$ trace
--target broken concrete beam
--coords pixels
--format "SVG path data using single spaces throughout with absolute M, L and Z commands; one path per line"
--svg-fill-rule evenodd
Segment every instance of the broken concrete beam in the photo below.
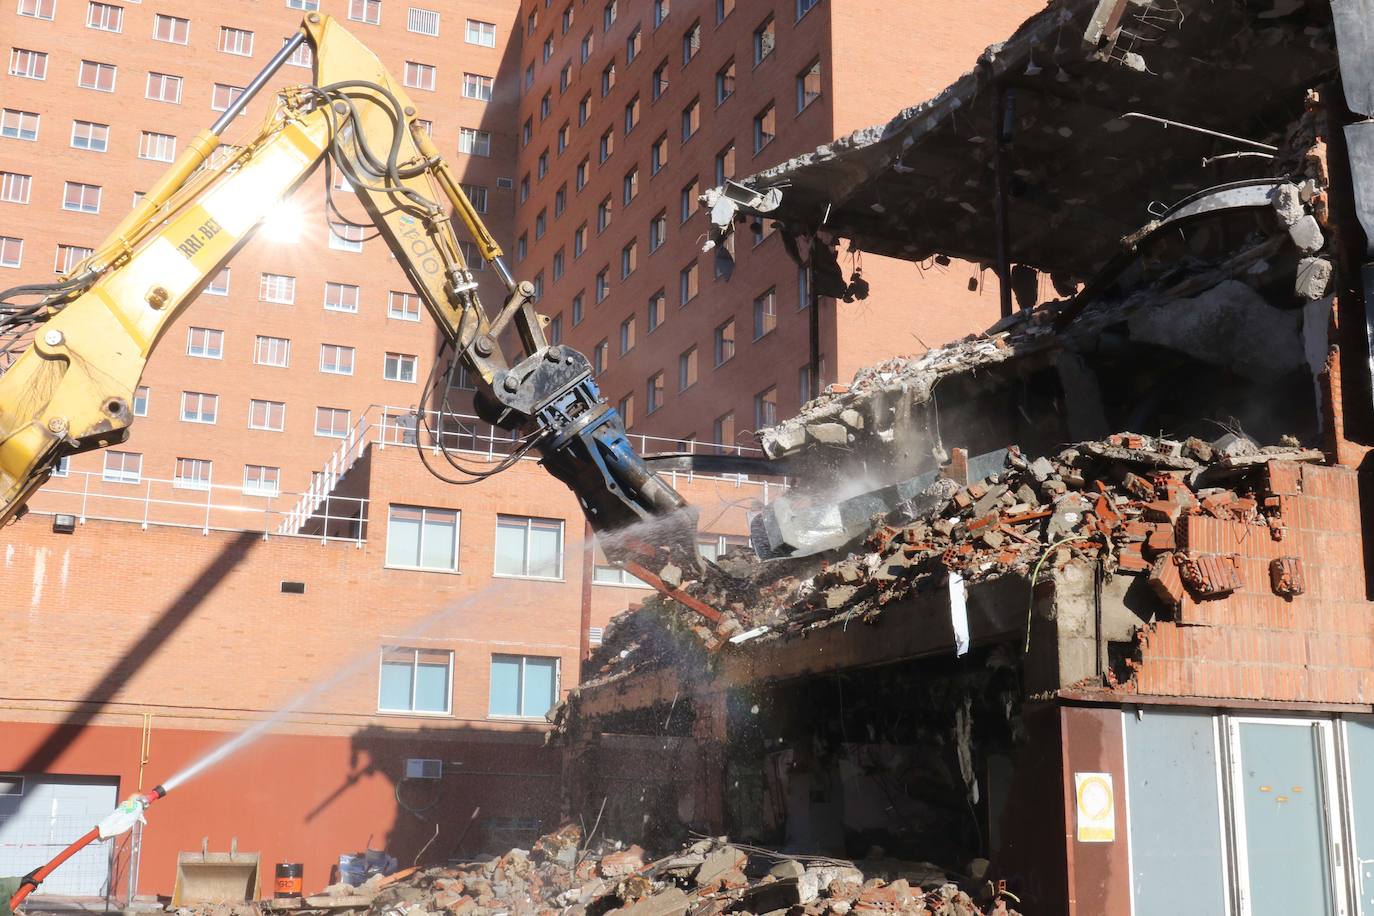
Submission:
M 862 431 L 865 427 L 865 419 L 862 413 L 857 410 L 851 408 L 842 411 L 839 418 L 841 423 L 852 429 Z
M 1312 254 L 1320 250 L 1324 244 L 1324 236 L 1315 218 L 1308 213 L 1288 228 L 1290 237 L 1296 247 L 1305 254 Z
M 715 882 L 728 872 L 741 871 L 749 861 L 749 856 L 733 846 L 722 846 L 718 849 L 708 854 L 695 875 L 698 884 L 711 884 Z
M 751 913 L 765 914 L 777 910 L 785 910 L 811 901 L 804 898 L 801 883 L 802 878 L 791 879 L 767 881 L 746 888 L 741 896 L 740 904 L 743 909 Z M 816 898 L 815 888 L 813 884 L 811 900 Z
M 975 516 L 984 517 L 995 511 L 1004 495 L 1008 493 L 1009 489 L 1005 484 L 999 484 L 992 487 L 974 503 L 973 509 Z
M 840 423 L 825 422 L 812 424 L 806 427 L 806 434 L 809 440 L 817 444 L 835 447 L 847 447 L 850 441 L 851 433 L 845 426 Z
M 634 902 L 609 912 L 619 916 L 685 916 L 692 901 L 681 888 L 673 886 L 650 896 L 642 897 Z
M 1295 277 L 1294 291 L 1298 296 L 1314 301 L 1323 298 L 1327 293 L 1332 273 L 1332 263 L 1326 259 L 1318 257 L 1306 257 L 1299 260 Z

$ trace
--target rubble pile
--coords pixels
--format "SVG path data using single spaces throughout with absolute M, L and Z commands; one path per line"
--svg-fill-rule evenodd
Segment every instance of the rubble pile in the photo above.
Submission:
M 587 849 L 575 825 L 540 838 L 530 850 L 515 849 L 483 862 L 413 870 L 371 880 L 358 888 L 338 884 L 319 896 L 236 907 L 237 912 L 362 910 L 373 916 L 490 916 L 497 913 L 512 916 L 745 916 L 768 913 L 780 916 L 876 916 L 882 912 L 914 916 L 1005 916 L 1012 913 L 993 884 L 981 878 L 973 882 L 984 907 L 933 867 L 917 866 L 909 874 L 931 880 L 931 886 L 913 884 L 907 877 L 869 878 L 851 863 L 821 858 L 791 859 L 759 850 L 747 851 L 722 839 L 704 839 L 662 858 L 649 860 L 641 847 L 604 842 Z M 182 908 L 179 916 L 229 916 L 215 911 Z
M 837 617 L 872 619 L 893 601 L 929 588 L 943 588 L 952 572 L 972 582 L 1013 573 L 1033 578 L 1038 564 L 1082 557 L 1101 561 L 1107 573 L 1143 575 L 1165 611 L 1178 605 L 1186 591 L 1199 598 L 1220 596 L 1237 587 L 1237 572 L 1226 559 L 1189 552 L 1184 538 L 1187 517 L 1199 514 L 1251 525 L 1278 541 L 1284 536 L 1277 496 L 1266 491 L 1265 468 L 1270 461 L 1322 461 L 1322 452 L 1289 444 L 1262 448 L 1246 437 L 1229 433 L 1210 443 L 1194 438 L 1182 441 L 1125 433 L 1063 449 L 1056 456 L 1031 459 L 1010 447 L 1003 472 L 966 484 L 946 476 L 875 523 L 856 551 L 800 561 L 771 561 L 749 565 L 733 555 L 725 561 L 738 576 L 724 584 L 716 577 L 683 583 L 685 590 L 726 613 L 724 621 L 712 629 L 704 620 L 676 609 L 671 599 L 653 595 L 638 612 L 616 617 L 593 661 L 601 676 L 661 661 L 667 653 L 684 653 L 683 631 L 693 632 L 707 652 L 757 631 L 794 630 Z M 1287 580 L 1279 569 L 1275 588 Z
M 1198 597 L 1213 597 L 1234 589 L 1235 572 L 1218 559 L 1189 553 L 1180 527 L 1189 515 L 1205 515 L 1255 526 L 1277 541 L 1283 537 L 1278 498 L 1264 491 L 1263 467 L 1270 461 L 1321 461 L 1322 452 L 1285 445 L 1264 448 L 1230 433 L 1212 444 L 1196 439 L 1177 441 L 1126 433 L 1068 448 L 1052 458 L 1027 459 L 1012 448 L 1003 473 L 940 493 L 923 513 L 904 506 L 875 528 L 863 544 L 867 551 L 831 564 L 813 580 L 799 609 L 865 614 L 928 583 L 942 584 L 950 572 L 972 581 L 1015 572 L 1026 576 L 1055 549 L 1103 562 L 1105 571 L 1145 575 L 1166 609 L 1178 605 L 1186 589 Z

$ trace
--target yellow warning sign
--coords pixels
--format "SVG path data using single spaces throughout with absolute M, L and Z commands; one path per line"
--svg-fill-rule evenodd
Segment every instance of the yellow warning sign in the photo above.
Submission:
M 1115 842 L 1115 812 L 1112 773 L 1074 773 L 1077 816 L 1077 838 L 1079 842 Z

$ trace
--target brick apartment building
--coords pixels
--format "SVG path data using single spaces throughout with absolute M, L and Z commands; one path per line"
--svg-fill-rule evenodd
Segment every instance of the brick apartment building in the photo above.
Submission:
M 595 2 L 526 0 L 521 6 L 519 165 L 513 251 L 521 275 L 534 279 L 560 334 L 594 361 L 604 395 L 623 409 L 632 430 L 726 445 L 751 443 L 749 432 L 791 415 L 812 395 L 808 271 L 793 262 L 765 220 L 733 241 L 731 270 L 712 253 L 702 253 L 708 226 L 697 195 L 734 177 L 752 174 L 859 128 L 882 122 L 915 99 L 928 97 L 961 74 L 978 52 L 1042 4 L 1020 0 L 978 4 L 951 17 L 940 3 L 868 3 L 843 6 L 812 0 L 743 4 L 727 0 L 664 0 Z M 855 369 L 895 354 L 914 352 L 997 319 L 997 297 L 975 265 L 903 262 L 841 252 L 845 274 L 858 265 L 876 291 L 866 302 L 821 301 L 818 355 L 823 383 L 849 379 Z M 886 53 L 903 44 L 920 53 Z
M 168 893 L 177 851 L 228 845 L 306 864 L 308 888 L 324 885 L 336 856 L 372 845 L 409 859 L 430 840 L 444 851 L 510 846 L 557 813 L 557 761 L 540 752 L 546 708 L 578 681 L 580 662 L 606 620 L 645 594 L 635 581 L 598 561 L 572 495 L 530 461 L 480 487 L 450 488 L 422 470 L 401 415 L 417 405 L 439 341 L 384 244 L 330 219 L 322 169 L 293 199 L 299 215 L 250 242 L 172 328 L 146 370 L 128 442 L 72 459 L 6 533 L 4 587 L 9 650 L 0 696 L 0 874 L 27 871 L 131 792 L 148 787 L 324 679 L 334 686 L 295 710 L 274 734 L 167 799 L 143 836 L 136 888 Z M 603 395 L 626 403 L 632 433 L 750 445 L 746 429 L 797 409 L 809 352 L 800 273 L 772 235 L 744 248 L 728 281 L 699 249 L 707 230 L 690 193 L 716 184 L 718 154 L 725 175 L 750 172 L 890 114 L 952 80 L 977 50 L 1006 34 L 1033 3 L 988 3 L 961 25 L 940 17 L 940 4 L 867 4 L 861 14 L 825 3 L 722 4 L 564 4 L 533 3 L 274 0 L 225 8 L 168 1 L 21 0 L 1 13 L 7 69 L 0 79 L 0 277 L 4 286 L 49 279 L 76 264 L 261 67 L 307 9 L 338 16 L 402 78 L 519 275 L 542 283 L 542 310 L 559 320 L 564 340 L 594 356 L 603 338 Z M 899 263 L 868 257 L 862 270 L 879 291 L 862 303 L 821 302 L 821 353 L 828 382 L 869 361 L 964 333 L 996 315 L 996 301 L 973 266 Z M 701 512 L 701 549 L 712 554 L 747 530 L 743 510 L 772 498 L 772 483 L 699 476 L 672 481 Z M 131 887 L 129 847 L 90 850 L 50 882 L 51 892 L 124 894 Z M 574 229 L 610 197 L 612 222 L 574 255 Z M 496 455 L 506 446 L 500 435 L 467 420 L 459 447 Z M 310 56 L 300 51 L 270 86 L 308 80 Z M 923 54 L 874 55 L 898 27 Z M 406 778 L 409 758 L 441 760 L 440 780 Z M 772 105 L 774 138 L 754 152 L 754 117 Z M 734 357 L 715 362 L 715 332 L 735 321 Z M 266 103 L 259 98 L 225 139 L 250 137 Z M 696 346 L 696 384 L 680 387 L 682 356 Z M 331 194 L 346 219 L 363 216 L 343 187 Z M 695 294 L 681 302 L 682 272 L 695 260 Z M 663 404 L 650 411 L 649 379 L 661 373 Z M 624 203 L 625 178 L 635 164 L 641 170 L 633 200 Z M 539 162 L 568 120 L 567 148 Z M 78 519 L 72 535 L 52 530 L 57 513 Z M 488 305 L 500 296 L 490 271 L 480 281 Z M 610 291 L 597 302 L 595 279 L 608 266 Z M 661 287 L 665 298 L 651 328 L 649 298 Z M 673 450 L 679 442 L 639 439 L 645 450 Z M 578 193 L 576 164 L 590 155 L 585 187 Z M 602 75 L 614 59 L 615 85 L 603 96 Z M 579 125 L 578 100 L 588 94 L 593 112 Z M 576 290 L 584 289 L 582 322 L 572 319 Z

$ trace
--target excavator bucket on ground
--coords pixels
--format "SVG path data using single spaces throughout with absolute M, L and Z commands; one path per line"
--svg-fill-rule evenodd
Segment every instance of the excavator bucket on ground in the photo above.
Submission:
M 208 851 L 208 836 L 202 840 L 201 852 L 182 852 L 178 854 L 177 872 L 171 902 L 172 908 L 197 904 L 242 903 L 258 899 L 260 853 L 238 853 L 237 838 L 232 838 L 229 853 Z

